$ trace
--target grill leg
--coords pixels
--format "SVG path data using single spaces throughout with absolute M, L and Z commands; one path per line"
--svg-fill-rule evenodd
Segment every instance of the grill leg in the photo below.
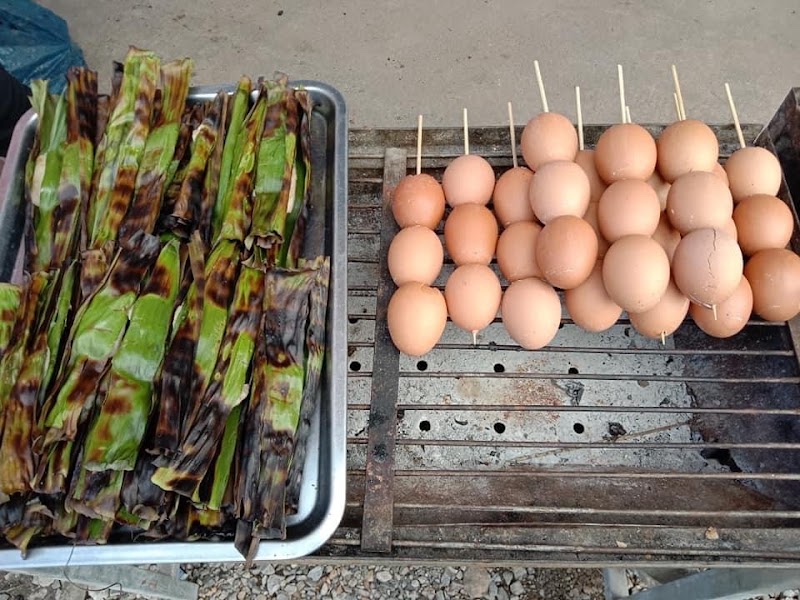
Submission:
M 627 578 L 623 569 L 605 569 L 604 574 L 606 600 L 632 597 L 638 600 L 674 600 L 679 598 L 683 600 L 747 600 L 756 596 L 778 593 L 785 590 L 800 587 L 800 571 L 785 569 L 711 569 L 684 577 L 629 596 L 627 589 Z

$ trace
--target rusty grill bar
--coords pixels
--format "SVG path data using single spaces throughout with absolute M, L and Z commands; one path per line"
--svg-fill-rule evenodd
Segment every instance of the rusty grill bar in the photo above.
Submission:
M 385 282 L 386 227 L 394 227 L 383 197 L 386 148 L 408 149 L 406 168 L 413 169 L 415 130 L 350 131 L 349 259 L 348 506 L 340 530 L 317 554 L 331 559 L 442 562 L 466 561 L 589 566 L 659 562 L 664 565 L 800 566 L 800 367 L 798 363 L 796 326 L 753 319 L 742 333 L 727 341 L 710 338 L 688 321 L 664 345 L 638 335 L 625 319 L 603 334 L 585 334 L 565 314 L 557 339 L 542 351 L 522 351 L 512 342 L 498 319 L 480 334 L 477 346 L 449 322 L 440 344 L 422 360 L 398 356 L 396 382 L 377 381 L 378 365 L 385 363 L 385 305 L 389 296 L 377 292 Z M 423 135 L 423 170 L 440 179 L 444 166 L 462 151 L 460 129 L 427 129 Z M 499 173 L 511 166 L 508 130 L 500 127 L 470 130 L 472 151 L 487 158 Z M 377 432 L 393 450 L 394 475 L 389 492 L 369 484 Z M 382 402 L 395 408 L 397 426 L 390 431 L 369 424 L 369 410 L 375 410 L 375 389 L 397 395 Z M 758 142 L 785 153 L 786 135 L 799 139 L 800 123 L 785 121 L 762 134 Z M 737 148 L 733 127 L 716 127 L 723 159 Z M 587 148 L 593 145 L 604 127 L 586 127 Z M 442 287 L 454 267 L 449 260 L 436 284 Z M 749 124 L 744 136 L 754 140 L 761 128 Z M 796 110 L 794 90 L 781 110 Z M 392 515 L 388 523 L 375 523 L 376 515 Z M 781 195 L 792 204 L 786 184 Z

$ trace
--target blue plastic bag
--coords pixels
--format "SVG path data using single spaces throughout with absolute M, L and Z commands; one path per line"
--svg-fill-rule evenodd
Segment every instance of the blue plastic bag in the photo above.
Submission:
M 70 40 L 67 23 L 51 11 L 38 5 L 30 0 L 1 0 L 0 5 L 0 64 L 17 79 L 28 85 L 35 79 L 46 79 L 50 81 L 50 91 L 60 93 L 66 85 L 66 71 L 73 66 L 86 66 L 81 49 Z

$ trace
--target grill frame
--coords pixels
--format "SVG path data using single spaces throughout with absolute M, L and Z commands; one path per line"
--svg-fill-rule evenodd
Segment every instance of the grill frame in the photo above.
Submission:
M 387 338 L 384 309 L 393 288 L 382 259 L 396 227 L 386 205 L 395 185 L 414 165 L 415 129 L 350 130 L 349 273 L 363 273 L 363 282 L 349 286 L 348 387 L 350 418 L 348 437 L 348 502 L 344 520 L 334 536 L 309 560 L 387 562 L 534 564 L 541 567 L 662 566 L 689 567 L 717 566 L 797 568 L 800 564 L 800 507 L 793 481 L 800 480 L 799 468 L 752 470 L 736 465 L 701 471 L 650 468 L 635 470 L 576 463 L 558 470 L 546 465 L 511 468 L 506 464 L 462 468 L 452 462 L 461 448 L 487 452 L 508 449 L 617 452 L 695 452 L 701 450 L 745 456 L 752 451 L 800 455 L 800 437 L 775 441 L 768 426 L 759 440 L 712 439 L 699 431 L 709 423 L 696 425 L 698 417 L 716 425 L 759 420 L 794 423 L 800 413 L 799 323 L 766 324 L 754 318 L 747 329 L 768 332 L 739 344 L 736 337 L 709 350 L 691 347 L 698 339 L 688 334 L 666 348 L 650 345 L 608 348 L 594 344 L 547 348 L 535 354 L 553 362 L 561 356 L 637 355 L 656 361 L 668 355 L 701 367 L 715 360 L 745 374 L 735 377 L 628 373 L 629 382 L 672 384 L 679 379 L 695 387 L 716 386 L 790 389 L 790 396 L 777 398 L 775 405 L 745 406 L 695 399 L 694 405 L 666 406 L 655 403 L 533 405 L 495 397 L 444 400 L 441 392 L 462 382 L 556 381 L 620 382 L 619 374 L 514 371 L 492 372 L 490 361 L 482 371 L 462 367 L 440 371 L 400 357 Z M 422 433 L 408 430 L 409 414 L 459 413 L 527 417 L 576 413 L 590 429 L 595 418 L 639 412 L 657 416 L 693 415 L 688 428 L 699 436 L 686 441 L 548 440 L 500 440 L 495 435 L 436 436 L 436 426 Z M 791 193 L 800 198 L 800 124 L 797 89 L 791 91 L 771 123 L 763 129 L 756 125 L 743 125 L 745 137 L 778 153 L 787 174 L 780 195 L 798 215 Z M 423 136 L 423 171 L 439 176 L 449 160 L 462 152 L 461 129 L 428 129 Z M 470 129 L 471 149 L 501 171 L 511 166 L 507 127 L 490 127 Z M 494 338 L 473 348 L 465 336 L 459 340 L 447 334 L 435 351 L 449 361 L 471 353 L 494 357 L 526 353 Z M 432 468 L 407 468 L 434 446 L 454 450 Z M 715 126 L 723 159 L 737 148 L 733 126 Z M 770 361 L 781 361 L 776 372 L 759 377 L 746 369 L 760 360 L 768 373 Z M 586 147 L 592 147 L 606 126 L 585 127 Z M 785 489 L 793 496 L 780 502 L 763 491 Z M 762 341 L 778 340 L 782 346 L 765 350 Z M 646 127 L 656 136 L 663 126 L 650 125 Z M 740 481 L 758 482 L 758 489 L 741 485 Z M 568 495 L 583 492 L 582 504 Z M 550 504 L 538 504 L 534 498 L 551 498 Z M 681 503 L 696 495 L 695 506 Z M 800 248 L 796 226 L 793 248 Z M 742 402 L 758 393 L 750 389 Z

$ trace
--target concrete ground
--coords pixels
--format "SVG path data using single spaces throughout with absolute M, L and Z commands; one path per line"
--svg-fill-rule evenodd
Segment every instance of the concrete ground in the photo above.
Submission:
M 298 0 L 102 0 L 39 0 L 67 20 L 74 39 L 83 47 L 88 62 L 108 82 L 111 59 L 122 59 L 129 43 L 154 50 L 164 57 L 192 56 L 195 60 L 197 83 L 233 82 L 240 74 L 269 75 L 278 68 L 297 78 L 325 80 L 339 88 L 348 100 L 353 127 L 413 126 L 420 111 L 430 125 L 455 126 L 460 123 L 462 105 L 469 108 L 472 125 L 505 124 L 507 100 L 514 101 L 518 122 L 540 111 L 532 60 L 540 60 L 551 109 L 574 117 L 574 85 L 581 85 L 585 123 L 603 123 L 619 119 L 616 64 L 624 65 L 628 104 L 636 122 L 665 122 L 674 118 L 670 64 L 678 65 L 688 115 L 716 123 L 730 122 L 723 84 L 730 81 L 742 121 L 761 123 L 768 121 L 792 85 L 800 85 L 797 58 L 800 47 L 800 4 L 793 0 L 592 1 L 588 0 L 409 0 L 391 3 L 368 0 L 313 2 Z

